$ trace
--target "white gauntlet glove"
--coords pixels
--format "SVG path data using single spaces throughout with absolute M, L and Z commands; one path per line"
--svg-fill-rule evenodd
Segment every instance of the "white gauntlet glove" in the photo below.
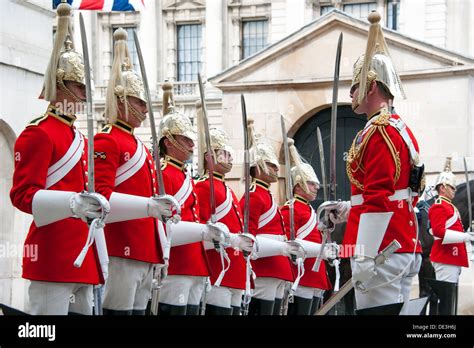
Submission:
M 330 262 L 338 258 L 340 247 L 337 243 L 326 243 L 323 252 L 323 259 L 327 260 Z
M 296 241 L 286 241 L 283 245 L 282 250 L 282 254 L 285 256 L 289 257 L 293 257 L 296 259 L 300 258 L 305 259 L 306 255 L 306 253 L 302 245 L 295 240 Z
M 353 282 L 359 282 L 363 283 L 369 280 L 374 277 L 377 273 L 376 269 L 375 260 L 371 258 L 365 257 L 360 257 L 353 260 L 355 261 L 353 265 L 352 274 L 352 278 Z
M 81 219 L 86 222 L 89 219 L 93 219 L 101 217 L 101 207 L 98 201 L 94 198 L 78 193 L 76 193 L 70 197 L 70 207 L 74 217 L 77 217 Z
M 466 232 L 464 236 L 464 241 L 467 242 L 473 242 L 474 240 L 474 233 L 472 232 Z
M 163 222 L 167 222 L 165 221 L 172 216 L 173 208 L 176 208 L 176 204 L 178 204 L 176 200 L 173 196 L 167 195 L 160 195 L 162 196 L 157 196 L 149 198 L 147 209 L 148 216 L 156 218 Z
M 205 231 L 204 229 L 202 237 L 203 241 L 205 241 L 217 243 L 221 243 L 225 244 L 226 238 L 228 241 L 229 237 L 229 232 L 230 234 L 228 227 L 224 224 L 219 222 L 215 223 L 214 224 L 209 222 L 206 226 Z
M 329 214 L 329 219 L 335 224 L 346 222 L 347 222 L 349 213 L 351 208 L 351 204 L 350 201 L 340 201 L 335 205 L 334 209 L 331 210 Z
M 228 244 L 234 249 L 247 252 L 248 253 L 252 253 L 254 250 L 255 237 L 253 235 L 249 234 L 238 234 L 230 233 L 230 240 Z

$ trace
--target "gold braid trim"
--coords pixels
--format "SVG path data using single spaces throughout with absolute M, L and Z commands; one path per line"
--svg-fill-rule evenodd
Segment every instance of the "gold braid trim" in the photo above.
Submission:
M 361 143 L 357 147 L 356 142 L 362 131 L 357 134 L 350 148 L 346 164 L 346 172 L 351 184 L 355 185 L 359 190 L 363 190 L 364 186 L 358 180 L 354 178 L 353 173 L 360 169 L 365 174 L 365 169 L 362 163 L 362 159 L 365 153 L 368 142 L 374 133 L 378 130 L 386 143 L 390 151 L 396 167 L 396 170 L 394 180 L 396 184 L 399 179 L 401 170 L 401 163 L 399 154 L 387 133 L 385 128 L 389 123 L 390 114 L 383 113 L 373 124 L 373 127 L 368 131 Z M 356 167 L 354 170 L 351 165 L 355 161 Z
M 394 180 L 395 185 L 398 181 L 400 176 L 401 168 L 401 163 L 399 154 L 390 138 L 387 133 L 385 127 L 378 126 L 377 128 L 381 134 L 388 146 L 391 153 L 395 163 L 396 169 Z

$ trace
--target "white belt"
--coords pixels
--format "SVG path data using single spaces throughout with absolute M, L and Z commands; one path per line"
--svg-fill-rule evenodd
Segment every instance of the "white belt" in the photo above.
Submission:
M 405 189 L 396 190 L 394 194 L 388 197 L 390 201 L 392 201 L 407 200 L 410 196 L 410 192 L 412 197 L 418 196 L 418 193 L 414 192 L 413 192 L 408 188 L 407 188 Z M 361 205 L 364 203 L 364 199 L 362 194 L 357 194 L 359 195 L 355 195 L 351 196 L 351 206 L 356 206 Z
M 262 237 L 271 239 L 281 241 L 283 242 L 287 240 L 286 236 L 285 235 L 267 234 L 258 234 L 257 237 Z

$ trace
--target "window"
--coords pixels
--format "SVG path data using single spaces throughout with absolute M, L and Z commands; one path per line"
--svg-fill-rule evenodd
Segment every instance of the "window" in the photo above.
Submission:
M 387 3 L 387 27 L 394 30 L 398 30 L 399 24 L 400 9 L 400 5 L 398 0 L 388 0 Z
M 321 6 L 320 11 L 320 15 L 322 16 L 327 13 L 330 12 L 333 8 L 334 10 L 334 6 L 330 5 L 326 5 L 328 6 Z
M 197 81 L 197 76 L 201 69 L 202 64 L 201 59 L 201 54 L 202 50 L 201 48 L 202 28 L 201 24 L 189 24 L 185 25 L 177 25 L 178 51 L 178 60 L 177 64 L 178 72 L 177 81 Z
M 140 69 L 138 59 L 137 51 L 135 45 L 133 31 L 136 29 L 133 27 L 122 27 L 127 33 L 127 44 L 130 55 L 132 62 L 129 62 L 133 65 L 133 69 L 139 74 L 140 74 Z M 119 27 L 114 27 L 112 32 L 115 32 Z M 115 44 L 112 46 L 115 47 Z
M 377 6 L 375 2 L 371 3 L 349 4 L 345 4 L 343 7 L 343 11 L 359 19 L 366 20 L 369 13 L 377 8 Z
M 241 24 L 243 24 L 242 47 L 242 60 L 252 55 L 267 46 L 268 20 L 257 20 L 255 21 L 245 21 Z

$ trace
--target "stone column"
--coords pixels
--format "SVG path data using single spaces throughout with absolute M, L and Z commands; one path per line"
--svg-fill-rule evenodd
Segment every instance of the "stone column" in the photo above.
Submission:
M 206 49 L 205 58 L 206 68 L 205 73 L 206 77 L 211 77 L 222 71 L 223 63 L 223 39 L 224 31 L 222 14 L 223 16 L 223 7 L 225 3 L 224 1 L 206 1 L 205 28 L 205 45 Z

